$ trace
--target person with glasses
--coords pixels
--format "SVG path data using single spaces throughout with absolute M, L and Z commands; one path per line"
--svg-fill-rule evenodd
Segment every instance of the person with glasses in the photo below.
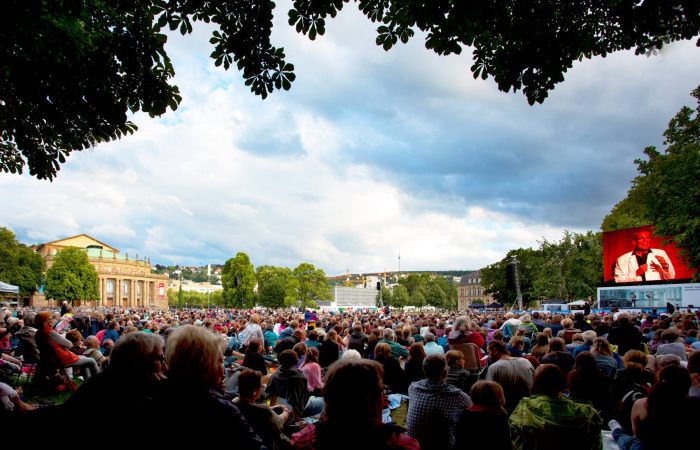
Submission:
M 81 385 L 75 393 L 64 404 L 65 409 L 81 414 L 99 412 L 113 418 L 128 418 L 135 421 L 139 419 L 149 420 L 152 416 L 150 412 L 156 392 L 160 389 L 164 376 L 165 365 L 163 359 L 163 339 L 157 335 L 145 333 L 131 333 L 119 339 L 115 345 L 106 368 Z

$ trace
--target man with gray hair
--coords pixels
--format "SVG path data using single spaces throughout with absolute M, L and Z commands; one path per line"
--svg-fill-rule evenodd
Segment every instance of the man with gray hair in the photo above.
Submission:
M 426 356 L 435 354 L 442 355 L 445 353 L 443 348 L 435 342 L 435 337 L 432 333 L 428 332 L 425 336 L 424 349 Z
M 390 346 L 391 354 L 392 358 L 398 360 L 402 357 L 407 358 L 409 354 L 407 349 L 402 346 L 396 341 L 396 337 L 395 333 L 393 329 L 387 327 L 383 331 L 383 339 L 378 342 L 381 343 L 386 343 Z
M 573 349 L 572 354 L 575 358 L 581 353 L 585 351 L 590 351 L 597 336 L 595 331 L 591 330 L 587 330 L 580 334 L 584 343 L 577 346 Z
M 417 439 L 422 450 L 441 450 L 453 448 L 455 440 L 455 427 L 460 413 L 473 404 L 470 397 L 458 388 L 445 382 L 447 374 L 447 365 L 444 355 L 431 355 L 426 357 L 423 363 L 423 368 L 426 378 L 411 384 L 408 391 L 409 395 L 409 404 L 406 425 L 409 436 Z

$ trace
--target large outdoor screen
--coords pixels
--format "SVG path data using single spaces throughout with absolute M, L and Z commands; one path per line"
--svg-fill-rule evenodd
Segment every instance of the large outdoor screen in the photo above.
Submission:
M 693 277 L 693 272 L 685 265 L 672 244 L 661 245 L 662 239 L 653 235 L 652 225 L 639 227 L 603 233 L 604 281 L 608 284 L 637 283 L 650 283 L 668 281 L 686 281 Z

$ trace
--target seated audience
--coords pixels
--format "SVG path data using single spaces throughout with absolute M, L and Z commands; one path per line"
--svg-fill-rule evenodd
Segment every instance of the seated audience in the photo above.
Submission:
M 482 380 L 475 383 L 471 388 L 470 395 L 473 404 L 461 413 L 456 428 L 456 436 L 454 450 L 484 449 L 493 450 L 512 450 L 508 418 L 505 408 L 505 396 L 502 388 L 495 382 Z
M 300 450 L 355 450 L 359 447 L 371 449 L 420 450 L 416 440 L 406 435 L 401 427 L 389 424 L 383 424 L 381 419 L 384 402 L 382 386 L 382 369 L 380 364 L 367 360 L 341 360 L 330 367 L 326 376 L 324 389 L 325 405 L 319 422 L 308 425 L 302 430 L 292 436 L 293 448 Z M 346 437 L 349 431 L 361 440 Z
M 602 447 L 601 430 L 603 421 L 593 406 L 585 403 L 579 403 L 562 396 L 567 384 L 563 373 L 556 365 L 542 364 L 536 369 L 533 384 L 533 395 L 522 399 L 509 418 L 513 446 L 515 450 L 544 449 L 568 449 L 597 450 Z

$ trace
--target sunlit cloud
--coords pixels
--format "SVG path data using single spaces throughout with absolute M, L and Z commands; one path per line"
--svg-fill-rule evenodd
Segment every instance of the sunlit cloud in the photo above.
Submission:
M 523 94 L 498 92 L 493 80 L 474 80 L 469 72 L 471 52 L 443 58 L 425 50 L 420 36 L 387 52 L 374 45 L 374 25 L 349 6 L 327 26 L 327 35 L 312 42 L 286 25 L 284 1 L 278 7 L 273 40 L 296 66 L 297 79 L 290 92 L 276 92 L 264 101 L 250 93 L 238 72 L 214 67 L 206 26 L 199 24 L 191 37 L 170 36 L 168 46 L 184 101 L 177 110 L 154 120 L 140 113 L 131 118 L 140 128 L 133 136 L 72 155 L 53 183 L 3 173 L 0 178 L 4 223 L 25 243 L 45 242 L 83 232 L 118 248 L 162 264 L 222 263 L 240 251 L 248 253 L 254 265 L 270 264 L 293 267 L 307 260 L 331 274 L 398 269 L 399 252 L 402 270 L 476 269 L 503 258 L 509 249 L 535 246 L 543 239 L 559 239 L 565 229 L 576 231 L 596 230 L 611 206 L 624 197 L 636 170 L 633 162 L 647 145 L 661 145 L 663 129 L 678 109 L 691 101 L 689 93 L 697 84 L 700 62 L 692 41 L 673 45 L 651 58 L 622 53 L 576 63 L 543 105 L 529 106 Z

